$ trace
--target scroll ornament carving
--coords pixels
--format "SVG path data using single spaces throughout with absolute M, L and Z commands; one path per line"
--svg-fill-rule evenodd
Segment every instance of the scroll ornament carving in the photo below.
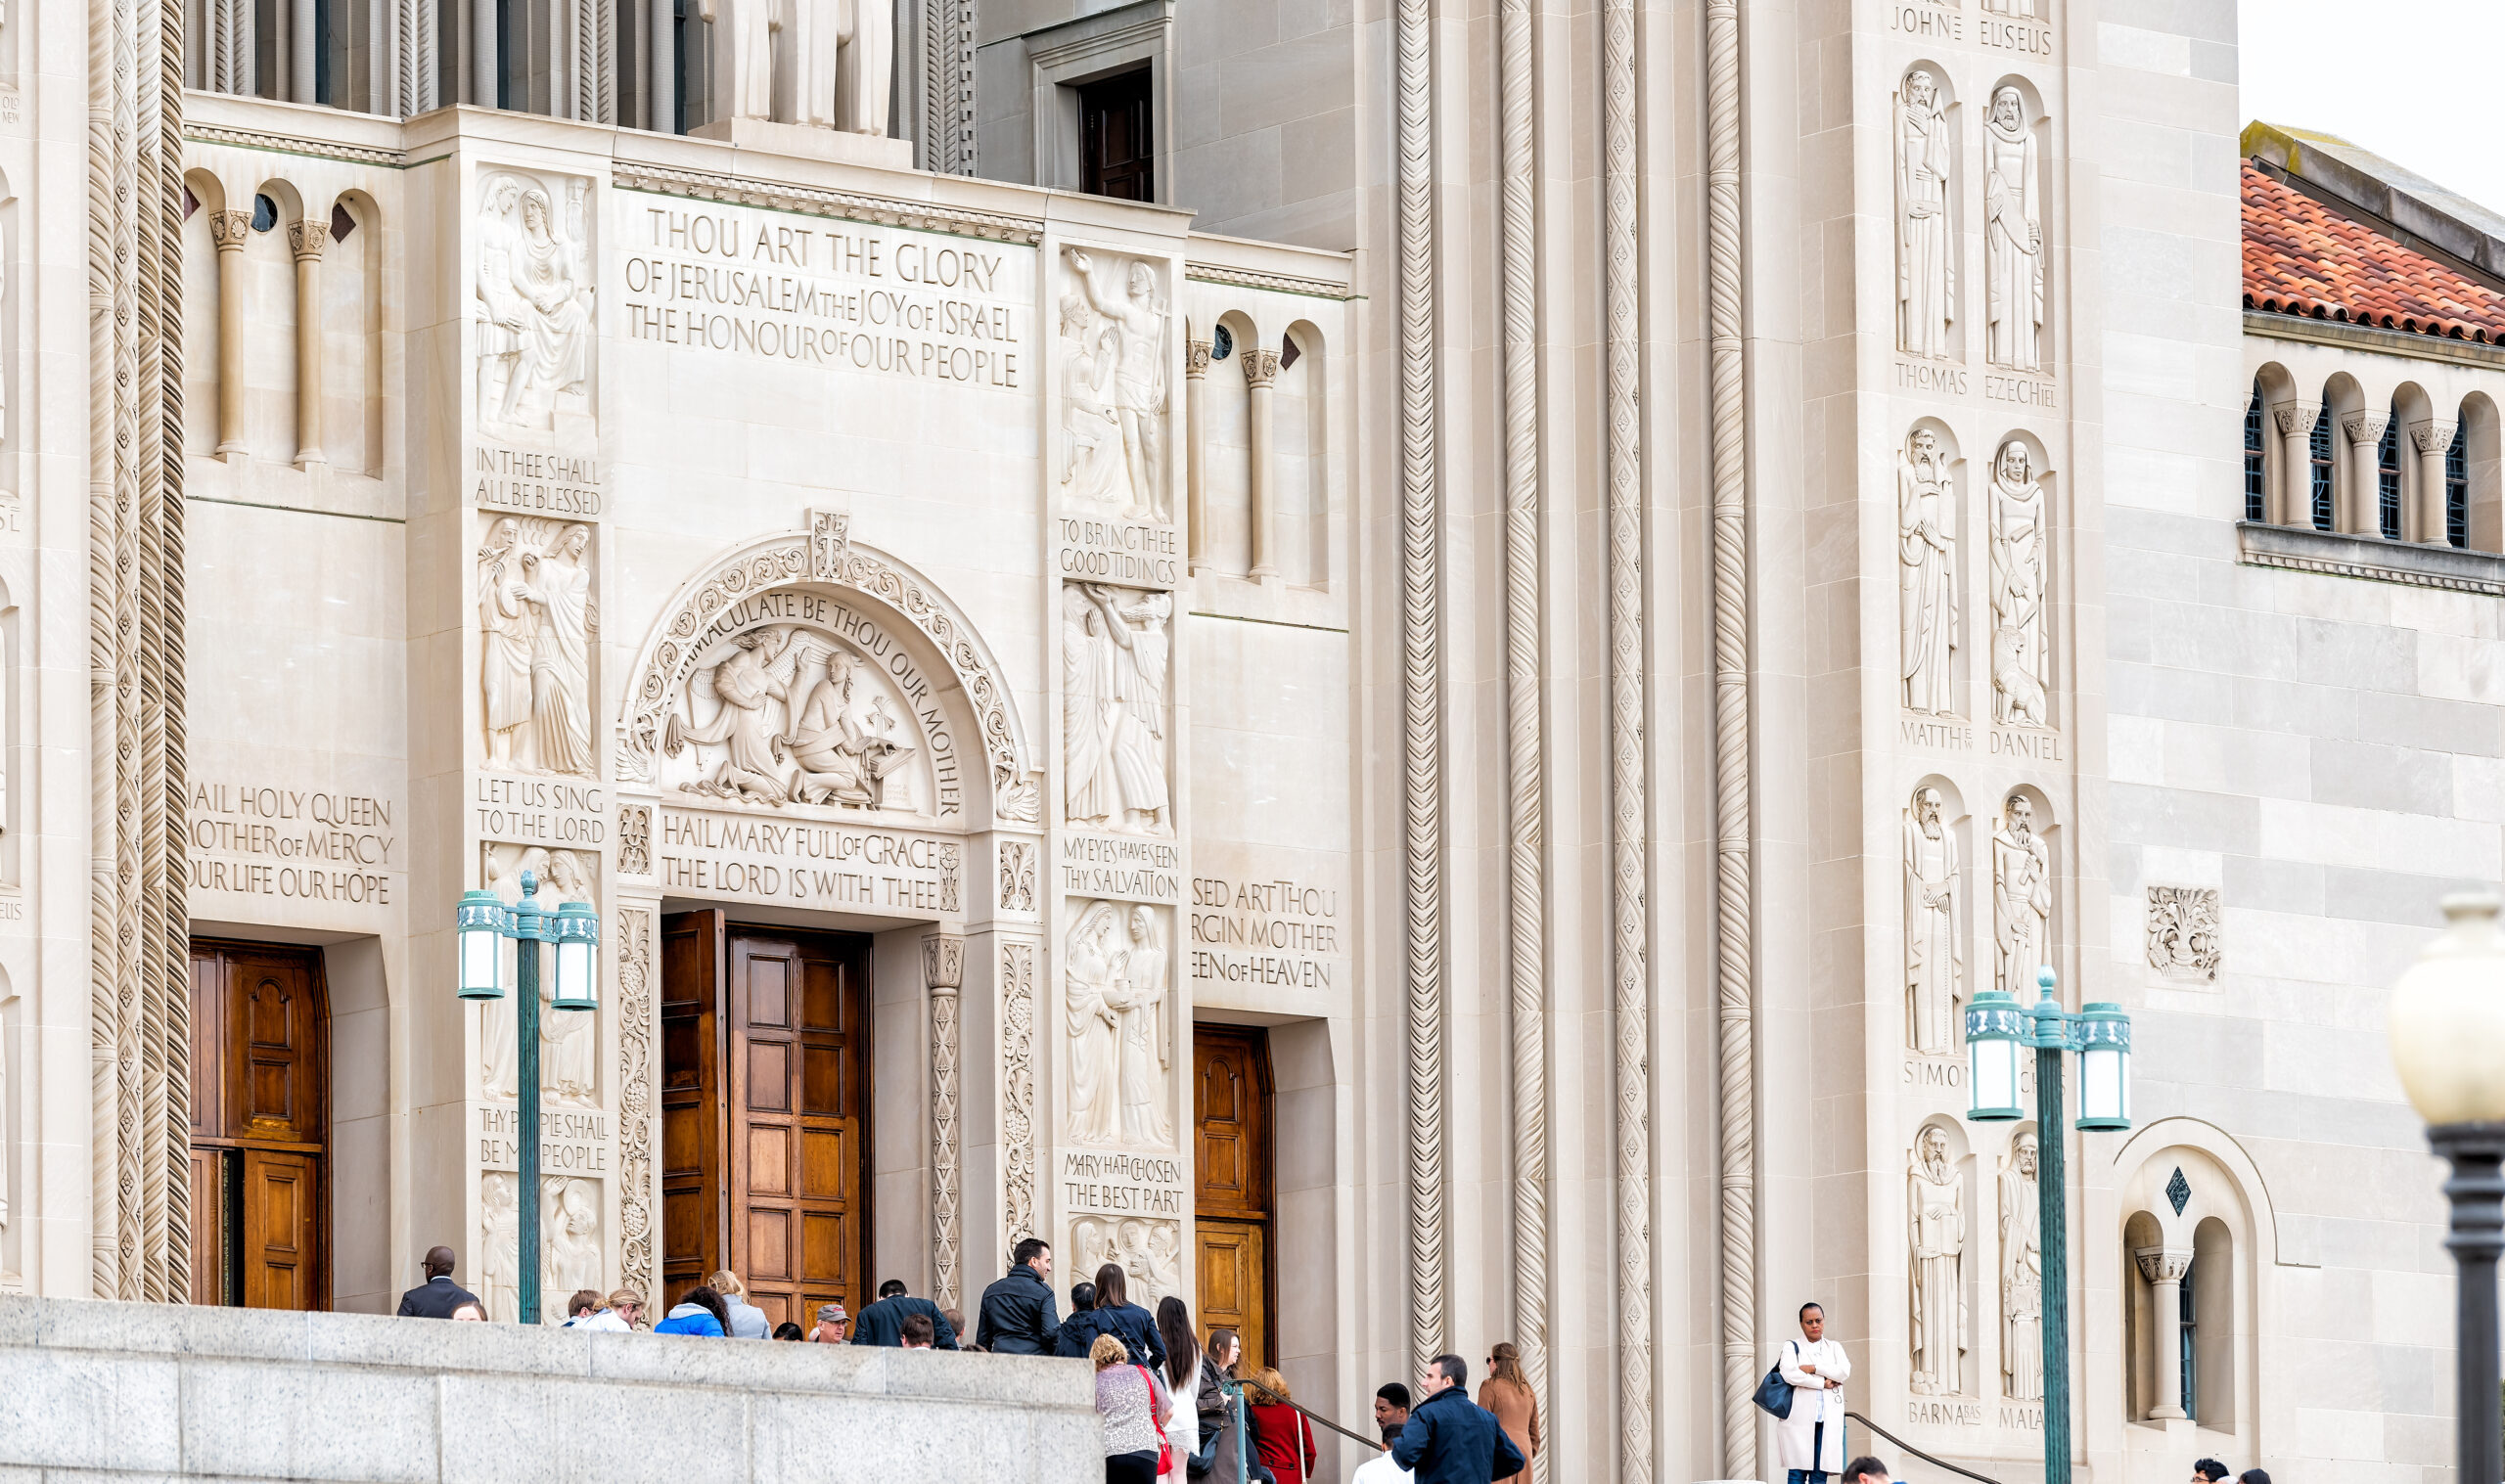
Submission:
M 1063 588 L 1064 809 L 1068 821 L 1111 830 L 1161 834 L 1172 832 L 1167 769 L 1166 686 L 1172 594 L 1072 582 Z
M 1064 261 L 1073 287 L 1060 298 L 1064 451 L 1061 477 L 1066 498 L 1110 508 L 1127 518 L 1161 521 L 1172 519 L 1165 476 L 1167 306 L 1160 294 L 1159 269 L 1148 260 L 1096 255 L 1075 247 L 1064 247 Z
M 1923 714 L 1953 714 L 1957 708 L 1952 662 L 1960 626 L 1956 585 L 1955 504 L 1947 459 L 1934 430 L 1917 427 L 1909 436 L 1898 470 L 1902 702 L 1908 710 Z
M 1083 1217 L 1072 1223 L 1071 1243 L 1076 1262 L 1071 1271 L 1091 1274 L 1106 1264 L 1117 1264 L 1124 1270 L 1129 1301 L 1153 1312 L 1164 1297 L 1175 1296 L 1189 1303 L 1194 1297 L 1183 1289 L 1180 1223 L 1163 1219 Z
M 1002 1022 L 1002 1118 L 1004 1174 L 1005 1246 L 1035 1234 L 1037 1160 L 1034 1124 L 1035 1091 L 1033 1074 L 1035 944 L 1010 939 L 1001 943 Z
M 648 877 L 654 874 L 651 851 L 652 812 L 648 805 L 621 805 L 618 812 L 618 840 L 617 869 L 619 876 Z
M 593 271 L 583 214 L 588 182 L 575 177 L 564 180 L 565 210 L 561 219 L 548 187 L 540 181 L 507 172 L 491 172 L 481 181 L 473 316 L 477 332 L 477 392 L 479 423 L 527 429 L 548 429 L 562 398 L 588 412 L 586 395 L 595 337 Z
M 2154 885 L 2147 887 L 2147 955 L 2149 967 L 2169 978 L 2211 985 L 2216 982 L 2222 959 L 2220 940 L 2220 894 L 2216 888 Z
M 1957 1044 L 1957 1008 L 1963 997 L 1963 901 L 1957 840 L 1942 817 L 1942 796 L 1936 788 L 1923 787 L 1915 793 L 1904 822 L 1905 948 L 1909 1045 L 1920 1054 L 1954 1055 Z
M 657 1071 L 653 1057 L 653 1036 L 657 1018 L 652 945 L 653 918 L 646 910 L 627 910 L 616 914 L 619 1038 L 619 1081 L 620 1261 L 623 1285 L 652 1297 L 656 1275 L 653 1209 Z
M 1999 1237 L 2001 1272 L 2002 1335 L 2001 1356 L 2005 1395 L 2014 1400 L 2041 1400 L 2043 1395 L 2042 1351 L 2042 1318 L 2043 1284 L 2036 1135 L 2022 1132 L 2014 1142 L 2010 1159 L 1999 1174 Z
M 1990 543 L 1992 627 L 1991 668 L 1996 721 L 2009 725 L 2049 727 L 2046 583 L 2047 508 L 2041 485 L 2032 475 L 2027 447 L 2016 438 L 2003 443 L 1995 461 L 1991 493 Z
M 2006 798 L 2002 819 L 1993 835 L 1995 987 L 2027 1006 L 2040 998 L 2036 972 L 2046 963 L 2047 930 L 2051 900 L 2049 852 L 2034 825 L 2032 800 L 2024 793 L 2013 793 Z
M 1160 908 L 1098 901 L 1085 904 L 1070 933 L 1064 958 L 1066 1027 L 1070 1060 L 1069 1106 L 1064 1133 L 1070 1143 L 1170 1147 L 1174 1131 L 1165 1106 L 1175 1041 L 1175 1016 L 1170 992 L 1170 939 Z
M 698 0 L 697 17 L 713 28 L 717 85 L 733 115 L 880 137 L 887 135 L 893 61 L 893 18 L 888 6 L 858 0 Z M 792 78 L 789 106 L 777 120 L 774 81 L 778 73 Z
M 1956 1394 L 1963 1389 L 1963 1356 L 1969 1348 L 1968 1317 L 1962 1287 L 1963 1260 L 1968 1234 L 1962 1187 L 1948 1156 L 1945 1136 L 1936 1125 L 1927 1125 L 1918 1133 L 1908 1176 L 1908 1205 L 1911 1244 L 1911 1391 L 1917 1395 Z
M 476 555 L 477 592 L 480 629 L 480 680 L 489 767 L 505 771 L 593 777 L 597 765 L 591 742 L 589 662 L 592 641 L 598 637 L 597 611 L 591 592 L 590 526 L 530 517 L 499 517 L 491 520 L 485 544 Z
M 1004 840 L 1002 844 L 999 859 L 999 904 L 1002 911 L 1025 914 L 1036 911 L 1036 852 L 1033 842 L 1019 840 Z
M 2045 303 L 2037 139 L 2027 119 L 2024 94 L 2015 86 L 2002 86 L 1993 95 L 1984 137 L 1987 356 L 1991 363 L 2019 370 L 2035 371 L 2042 365 L 2040 337 Z
M 1897 295 L 1900 348 L 1914 356 L 1940 357 L 1949 354 L 1948 328 L 1954 317 L 1955 249 L 1950 221 L 1954 142 L 1938 97 L 1938 81 L 1927 67 L 1916 66 L 1903 75 L 1896 111 Z
M 559 1014 L 553 1011 L 554 974 L 543 971 L 540 980 L 541 1085 L 543 1094 L 559 1101 L 589 1105 L 597 1102 L 598 1012 Z M 537 899 L 544 908 L 571 901 L 597 906 L 591 876 L 597 860 L 569 850 L 550 850 L 542 846 L 484 845 L 482 875 L 488 888 L 511 908 L 522 900 L 521 877 L 527 871 L 541 882 Z M 518 1093 L 517 1015 L 504 1000 L 479 1004 L 482 1088 L 492 1097 L 513 1098 Z

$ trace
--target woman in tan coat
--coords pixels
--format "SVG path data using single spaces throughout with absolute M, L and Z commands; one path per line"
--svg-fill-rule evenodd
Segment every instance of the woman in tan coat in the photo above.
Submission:
M 1536 1400 L 1524 1372 L 1516 1346 L 1502 1342 L 1493 1347 L 1487 1363 L 1488 1374 L 1477 1394 L 1478 1405 L 1494 1415 L 1526 1462 L 1514 1484 L 1532 1484 L 1543 1434 Z

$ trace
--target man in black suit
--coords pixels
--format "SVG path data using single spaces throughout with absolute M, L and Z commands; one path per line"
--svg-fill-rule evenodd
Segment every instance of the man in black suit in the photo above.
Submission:
M 908 1315 L 920 1314 L 928 1317 L 935 1333 L 935 1349 L 958 1350 L 958 1337 L 936 1305 L 928 1299 L 909 1296 L 902 1282 L 891 1279 L 881 1283 L 878 1301 L 865 1308 L 854 1320 L 852 1344 L 896 1347 L 903 1346 L 903 1322 Z
M 450 1319 L 455 1309 L 464 1304 L 478 1305 L 480 1300 L 452 1281 L 451 1274 L 455 1265 L 455 1255 L 448 1246 L 438 1245 L 429 1249 L 423 1264 L 429 1281 L 405 1292 L 397 1310 L 398 1316 Z

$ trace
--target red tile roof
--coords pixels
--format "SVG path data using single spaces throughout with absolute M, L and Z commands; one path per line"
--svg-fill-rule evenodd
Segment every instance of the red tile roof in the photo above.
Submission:
M 2242 163 L 2243 301 L 2246 308 L 2482 342 L 2505 342 L 2505 295 L 2473 280 L 2449 265 L 2418 252 L 2269 176 L 2248 159 Z

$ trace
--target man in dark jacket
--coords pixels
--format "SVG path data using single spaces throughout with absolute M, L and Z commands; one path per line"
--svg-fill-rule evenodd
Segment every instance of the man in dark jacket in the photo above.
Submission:
M 427 1282 L 405 1292 L 396 1312 L 398 1316 L 450 1319 L 456 1308 L 464 1304 L 479 1305 L 478 1297 L 455 1283 L 450 1276 L 455 1266 L 455 1255 L 448 1246 L 437 1245 L 429 1250 L 424 1261 Z
M 1125 1274 L 1119 1266 L 1109 1264 L 1098 1271 L 1092 1309 L 1074 1314 L 1056 1330 L 1053 1354 L 1068 1358 L 1087 1358 L 1097 1335 L 1112 1333 L 1124 1342 L 1130 1363 L 1156 1369 L 1163 1369 L 1167 1353 L 1150 1313 L 1127 1302 Z
M 1413 1471 L 1414 1484 L 1486 1484 L 1521 1473 L 1526 1462 L 1492 1414 L 1477 1406 L 1466 1393 L 1467 1366 L 1457 1355 L 1437 1356 L 1421 1374 L 1421 1395 L 1390 1450 L 1394 1462 Z
M 1008 1275 L 988 1286 L 982 1294 L 978 1315 L 977 1342 L 991 1353 L 1035 1355 L 1052 1354 L 1059 1321 L 1054 1294 L 1048 1283 L 1053 1257 L 1048 1243 L 1030 1236 L 1017 1243 Z
M 906 1315 L 925 1314 L 933 1324 L 937 1350 L 958 1350 L 957 1336 L 940 1310 L 931 1300 L 908 1295 L 903 1282 L 890 1279 L 881 1284 L 878 1301 L 868 1306 L 854 1320 L 853 1345 L 881 1345 L 896 1349 L 903 1345 L 902 1328 Z

